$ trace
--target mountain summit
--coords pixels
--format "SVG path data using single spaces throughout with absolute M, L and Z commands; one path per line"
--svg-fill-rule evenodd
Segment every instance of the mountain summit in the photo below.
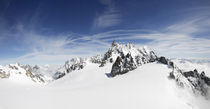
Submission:
M 12 109 L 15 108 L 32 108 L 46 109 L 48 106 L 42 104 L 51 104 L 49 108 L 62 108 L 67 109 L 72 107 L 75 108 L 102 108 L 106 109 L 109 108 L 132 108 L 137 109 L 142 108 L 149 109 L 153 108 L 164 109 L 209 109 L 209 102 L 210 94 L 209 95 L 210 84 L 209 71 L 200 69 L 198 64 L 194 65 L 189 69 L 185 68 L 193 63 L 184 64 L 185 61 L 178 62 L 167 58 L 163 56 L 157 56 L 154 51 L 145 46 L 141 47 L 138 47 L 131 43 L 125 44 L 120 44 L 115 41 L 113 42 L 108 50 L 103 54 L 86 58 L 77 57 L 66 61 L 63 65 L 57 66 L 52 66 L 48 65 L 42 66 L 34 65 L 36 66 L 16 64 L 11 64 L 3 66 L 0 66 L 0 84 L 1 96 L 0 103 L 3 103 L 0 107 Z M 14 107 L 11 103 L 16 105 Z M 35 102 L 38 105 L 34 105 Z
M 114 40 L 111 46 L 108 50 L 108 51 L 101 55 L 94 56 L 86 59 L 80 58 L 74 58 L 68 61 L 67 60 L 65 64 L 56 74 L 56 79 L 62 77 L 68 73 L 69 73 L 75 70 L 79 70 L 84 68 L 87 63 L 92 63 L 99 64 L 99 67 L 103 67 L 108 63 L 114 64 L 112 65 L 112 69 L 109 76 L 113 77 L 117 75 L 126 73 L 137 68 L 137 67 L 147 63 L 154 62 L 157 60 L 157 57 L 153 51 L 147 47 L 146 46 L 142 47 L 136 47 L 132 44 L 131 43 L 125 44 L 119 44 Z
M 130 43 L 126 44 L 120 44 L 118 43 L 114 40 L 111 46 L 108 50 L 108 51 L 103 54 L 95 56 L 88 58 L 73 58 L 70 60 L 66 61 L 64 65 L 60 67 L 59 67 L 50 75 L 46 75 L 45 71 L 43 67 L 26 65 L 14 64 L 15 65 L 12 64 L 4 66 L 0 66 L 0 78 L 10 78 L 14 77 L 14 75 L 18 77 L 19 76 L 24 77 L 28 79 L 28 78 L 34 82 L 43 84 L 47 84 L 51 82 L 61 78 L 70 73 L 79 70 L 86 69 L 90 63 L 91 64 L 97 65 L 96 67 L 100 69 L 101 68 L 106 67 L 108 64 L 110 71 L 108 72 L 103 72 L 109 77 L 113 77 L 127 73 L 138 68 L 145 64 L 152 63 L 167 65 L 169 69 L 173 69 L 172 70 L 168 75 L 169 78 L 175 80 L 179 86 L 185 87 L 193 91 L 194 92 L 199 93 L 202 95 L 208 95 L 208 91 L 210 84 L 210 78 L 204 74 L 206 73 L 204 72 L 199 73 L 197 70 L 191 71 L 183 71 L 175 65 L 175 63 L 168 59 L 162 56 L 158 57 L 152 50 L 145 46 L 143 47 L 137 47 L 134 45 Z

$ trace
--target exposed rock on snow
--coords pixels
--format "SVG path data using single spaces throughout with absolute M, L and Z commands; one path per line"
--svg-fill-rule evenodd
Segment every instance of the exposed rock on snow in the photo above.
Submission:
M 168 64 L 168 60 L 164 57 L 162 56 L 157 60 L 160 62 L 164 64 Z
M 0 66 L 0 77 L 3 78 L 9 78 L 11 76 L 18 75 L 16 76 L 21 76 L 26 78 L 30 78 L 33 81 L 37 83 L 44 84 L 45 84 L 51 81 L 52 79 L 49 78 L 51 77 L 47 77 L 47 76 L 40 73 L 38 73 L 39 67 L 37 66 L 31 67 L 33 66 L 27 65 L 23 66 L 25 65 L 15 64 L 10 64 L 5 66 Z
M 73 58 L 70 60 L 65 62 L 65 65 L 57 71 L 53 77 L 54 79 L 58 79 L 66 75 L 66 74 L 76 70 L 80 70 L 84 68 L 86 65 L 86 59 L 80 58 Z
M 3 72 L 1 68 L 0 70 L 0 78 L 7 78 L 11 75 L 10 74 L 4 71 Z
M 190 71 L 184 72 L 178 68 L 178 67 L 174 65 L 174 62 L 170 61 L 171 60 L 164 58 L 166 57 L 160 57 L 158 60 L 159 62 L 167 65 L 172 68 L 173 68 L 173 70 L 169 75 L 169 77 L 175 80 L 176 80 L 177 84 L 180 86 L 185 87 L 190 89 L 195 93 L 200 93 L 202 95 L 206 96 L 208 93 L 210 86 L 209 88 L 210 84 L 210 78 L 204 75 L 206 74 L 203 71 L 200 75 L 196 69 L 194 71 Z
M 101 64 L 102 63 L 102 59 L 103 55 L 99 55 L 91 57 L 90 58 L 90 62 L 98 64 Z
M 112 78 L 113 77 L 119 74 L 123 74 L 128 72 L 129 71 L 133 70 L 137 68 L 137 65 L 135 61 L 134 63 L 134 60 L 132 56 L 130 56 L 132 55 L 128 53 L 125 57 L 124 54 L 122 57 L 118 56 L 115 62 L 112 67 L 111 74 Z
M 193 71 L 183 72 L 183 74 L 193 86 L 194 88 L 200 91 L 201 91 L 202 96 L 203 95 L 206 95 L 208 92 L 208 87 L 206 86 L 210 86 L 210 78 L 206 76 L 205 77 L 205 73 L 203 71 L 200 75 L 196 69 Z
M 115 61 L 112 67 L 112 69 L 110 75 L 111 76 L 113 77 L 119 74 L 123 74 L 135 69 L 139 66 L 143 64 L 150 63 L 150 62 L 154 62 L 157 58 L 157 57 L 154 52 L 149 49 L 146 47 L 141 48 L 137 48 L 132 44 L 131 43 L 124 45 L 117 44 L 114 40 L 112 46 L 105 54 L 103 60 L 103 62 L 107 62 L 107 60 L 109 60 L 108 62 L 112 62 L 113 60 L 114 59 Z M 104 64 L 100 65 L 103 66 L 103 65 Z M 116 58 L 117 56 L 117 60 Z M 112 61 L 110 61 L 111 59 Z
M 66 71 L 66 73 L 68 73 L 72 71 L 77 70 L 83 69 L 86 64 L 85 59 L 81 58 L 74 58 L 69 61 L 66 61 L 65 65 Z
M 172 61 L 162 56 L 161 57 L 157 57 L 154 52 L 145 46 L 141 48 L 136 47 L 132 44 L 131 43 L 125 44 L 119 44 L 115 42 L 114 40 L 111 46 L 108 50 L 108 51 L 101 55 L 94 56 L 86 59 L 80 58 L 74 58 L 68 61 L 66 61 L 64 65 L 57 69 L 53 71 L 52 75 L 48 76 L 44 73 L 43 73 L 45 70 L 39 66 L 22 65 L 18 64 L 12 64 L 4 66 L 0 66 L 0 78 L 9 78 L 12 76 L 17 75 L 21 75 L 32 80 L 33 81 L 37 83 L 46 84 L 54 80 L 61 78 L 67 74 L 74 71 L 83 69 L 88 64 L 96 64 L 96 66 L 101 67 L 106 67 L 107 64 L 112 65 L 109 76 L 113 77 L 117 75 L 126 73 L 130 71 L 134 70 L 141 65 L 157 61 L 168 66 L 168 68 L 172 68 L 173 70 L 169 75 L 170 78 L 176 80 L 176 83 L 180 86 L 185 87 L 192 90 L 193 92 L 197 92 L 202 94 L 203 95 L 209 94 L 208 93 L 208 89 L 210 85 L 210 79 L 204 72 L 200 73 L 196 70 L 192 71 L 180 70 L 180 68 L 176 66 L 176 64 Z M 45 66 L 48 68 L 49 70 L 49 66 Z

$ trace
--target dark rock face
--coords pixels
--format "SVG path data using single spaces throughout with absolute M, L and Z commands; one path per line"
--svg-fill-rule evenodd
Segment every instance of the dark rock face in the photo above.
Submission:
M 113 58 L 110 58 L 110 63 L 113 63 Z
M 54 80 L 58 79 L 62 78 L 62 77 L 71 72 L 76 70 L 80 70 L 84 68 L 86 65 L 86 60 L 82 58 L 73 58 L 70 60 L 65 62 L 65 65 L 57 70 L 57 72 L 53 75 L 53 79 L 56 79 Z M 91 58 L 90 57 L 90 61 L 94 63 L 96 63 L 101 62 L 99 57 L 100 57 L 99 55 Z
M 203 71 L 200 75 L 196 69 L 194 71 L 190 71 L 186 72 L 183 73 L 186 78 L 190 78 L 188 77 L 195 78 L 197 80 L 195 86 L 199 85 L 201 81 L 205 81 L 203 82 L 209 86 L 210 86 L 210 78 L 206 76 L 205 77 L 205 72 Z
M 153 62 L 157 60 L 157 55 L 156 57 L 155 53 L 145 46 L 145 47 L 140 48 L 136 47 L 132 44 L 131 43 L 125 44 L 126 45 L 116 43 L 116 41 L 113 41 L 111 48 L 109 48 L 109 49 L 105 54 L 100 57 L 96 58 L 101 61 L 97 61 L 99 62 L 101 67 L 105 65 L 107 63 L 112 63 L 116 61 L 116 57 L 120 56 L 123 60 L 125 56 L 129 53 L 131 54 L 134 61 L 138 63 L 138 65 L 141 65 L 146 63 Z M 94 58 L 93 60 L 95 60 Z
M 205 77 L 205 73 L 203 71 L 200 75 L 196 69 L 193 71 L 183 72 L 183 74 L 193 86 L 195 89 L 200 91 L 202 95 L 206 95 L 208 93 L 208 89 L 207 89 L 206 85 L 209 86 L 210 86 L 209 82 L 210 84 L 210 78 L 206 76 Z
M 54 76 L 52 77 L 55 79 L 59 79 L 66 75 L 63 71 L 63 73 L 61 72 L 56 72 Z
M 3 72 L 0 68 L 0 78 L 7 78 L 11 75 L 9 73 L 7 74 L 4 70 Z
M 102 62 L 107 61 L 112 55 L 113 50 L 109 49 L 104 55 L 103 60 L 102 58 Z
M 113 66 L 112 64 L 112 69 L 110 74 L 112 78 L 113 77 L 117 75 L 122 74 L 123 74 L 135 69 L 139 66 L 143 64 L 149 63 L 151 62 L 155 62 L 157 59 L 157 57 L 154 52 L 149 49 L 150 48 L 144 47 L 140 48 L 136 48 L 133 44 L 129 43 L 125 45 L 123 45 L 117 44 L 114 40 L 112 46 L 112 47 L 106 52 L 102 60 L 102 62 L 109 62 L 111 63 L 114 62 Z M 116 57 L 118 58 L 114 61 L 113 62 L 113 57 L 117 56 Z M 104 64 L 102 63 L 101 66 L 104 66 Z
M 170 79 L 175 79 L 175 76 L 172 71 L 171 73 L 170 71 L 169 76 Z
M 170 61 L 169 63 L 169 67 L 170 65 L 173 69 L 175 67 L 173 62 Z
M 169 64 L 169 66 L 173 67 L 173 71 L 169 74 L 169 78 L 174 79 L 175 79 L 178 84 L 183 87 L 186 86 L 190 87 L 191 88 L 193 92 L 198 92 L 202 95 L 205 96 L 209 93 L 208 90 L 208 86 L 210 86 L 210 78 L 204 75 L 206 74 L 203 71 L 200 75 L 197 70 L 198 69 L 196 69 L 192 71 L 183 72 L 176 67 L 175 66 L 174 64 Z
M 121 70 L 122 64 L 122 58 L 119 56 L 118 56 L 115 62 L 112 67 L 111 74 L 112 78 L 113 77 L 118 74 L 121 74 L 122 72 L 122 68 Z
M 133 58 L 129 52 L 125 57 L 123 56 L 118 56 L 115 62 L 112 67 L 111 74 L 112 78 L 113 77 L 119 74 L 123 74 L 128 72 L 129 71 L 136 69 L 137 67 L 136 63 L 135 63 Z
M 103 67 L 106 63 L 106 61 L 102 61 L 99 67 Z
M 206 74 L 203 72 L 200 74 L 200 78 L 203 80 L 204 80 L 205 83 L 209 86 L 210 86 L 210 78 L 204 75 Z
M 149 61 L 151 62 L 155 62 L 157 59 L 157 57 L 153 51 L 152 51 L 149 53 L 154 55 L 152 56 L 151 57 Z
M 189 77 L 199 78 L 200 75 L 199 74 L 197 70 L 196 69 L 193 71 L 183 72 L 183 75 L 188 78 Z
M 168 65 L 168 61 L 165 57 L 161 56 L 158 60 L 160 62 L 164 64 Z
M 197 70 L 198 69 L 196 69 L 192 71 L 183 72 L 176 66 L 175 65 L 173 62 L 168 59 L 164 57 L 160 57 L 159 59 L 158 57 L 158 61 L 163 64 L 167 65 L 172 68 L 173 68 L 173 71 L 169 73 L 169 78 L 172 79 L 176 80 L 177 84 L 181 86 L 182 87 L 189 87 L 191 88 L 193 92 L 197 92 L 196 91 L 200 93 L 205 96 L 206 95 L 208 94 L 208 86 L 210 86 L 210 78 L 204 75 L 206 74 L 203 71 L 200 75 Z
M 69 61 L 66 61 L 65 65 L 66 73 L 70 73 L 71 71 L 83 69 L 86 64 L 85 60 L 81 58 L 74 58 Z

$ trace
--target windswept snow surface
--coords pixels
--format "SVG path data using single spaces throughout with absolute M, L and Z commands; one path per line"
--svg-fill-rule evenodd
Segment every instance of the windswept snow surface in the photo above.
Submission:
M 10 80 L 4 79 L 0 79 L 0 109 L 72 109 L 138 109 L 196 109 L 198 108 L 205 109 L 209 108 L 210 104 L 209 100 L 204 100 L 201 102 L 205 104 L 200 105 L 192 95 L 188 93 L 176 86 L 174 81 L 167 78 L 172 69 L 169 69 L 166 65 L 160 64 L 155 62 L 143 65 L 135 70 L 131 71 L 125 75 L 117 76 L 113 78 L 108 78 L 105 73 L 110 73 L 112 64 L 108 64 L 103 67 L 98 67 L 98 64 L 88 63 L 86 67 L 83 69 L 72 72 L 62 78 L 55 81 L 50 84 L 44 86 L 42 85 L 34 85 L 36 84 L 27 85 L 19 84 L 19 85 L 11 83 Z

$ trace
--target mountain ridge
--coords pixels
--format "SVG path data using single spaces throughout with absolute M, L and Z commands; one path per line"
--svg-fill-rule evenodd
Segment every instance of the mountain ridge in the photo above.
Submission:
M 89 58 L 73 58 L 70 60 L 66 61 L 64 65 L 56 69 L 52 76 L 48 76 L 42 73 L 41 67 L 37 66 L 24 65 L 16 64 L 12 64 L 4 66 L 0 66 L 0 77 L 3 78 L 10 78 L 11 75 L 21 75 L 29 78 L 36 83 L 45 84 L 51 83 L 51 82 L 61 78 L 68 74 L 77 70 L 80 70 L 84 68 L 90 63 L 97 64 L 99 68 L 100 67 L 104 67 L 108 64 L 112 64 L 110 72 L 106 72 L 107 76 L 110 77 L 115 77 L 115 76 L 124 74 L 136 69 L 136 68 L 148 63 L 157 62 L 166 65 L 173 70 L 169 75 L 168 74 L 169 78 L 175 80 L 179 86 L 188 88 L 194 92 L 205 96 L 208 95 L 209 91 L 210 81 L 209 77 L 205 75 L 205 72 L 198 73 L 198 71 L 197 70 L 191 71 L 183 71 L 179 69 L 174 62 L 162 56 L 158 57 L 152 50 L 145 46 L 140 48 L 130 43 L 126 44 L 125 45 L 116 43 L 114 40 L 111 46 L 108 50 L 108 51 L 101 55 L 93 56 Z

